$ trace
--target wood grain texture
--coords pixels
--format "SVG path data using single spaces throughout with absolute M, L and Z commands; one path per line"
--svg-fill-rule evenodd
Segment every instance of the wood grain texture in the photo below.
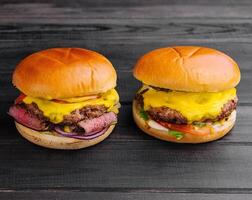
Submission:
M 179 193 L 165 193 L 161 192 L 147 193 L 144 191 L 137 193 L 135 191 L 131 193 L 117 192 L 108 192 L 110 191 L 102 192 L 92 192 L 70 191 L 59 191 L 55 190 L 37 191 L 19 192 L 10 190 L 6 192 L 0 193 L 0 199 L 25 199 L 36 198 L 36 200 L 53 200 L 58 199 L 67 200 L 71 199 L 80 200 L 87 199 L 98 200 L 102 199 L 119 200 L 117 199 L 124 200 L 150 200 L 157 199 L 186 200 L 190 199 L 197 200 L 228 200 L 232 199 L 239 200 L 251 200 L 252 194 L 207 194 L 209 193 L 203 194 Z
M 97 18 L 119 18 L 117 19 L 125 18 L 129 19 L 142 18 L 172 18 L 176 17 L 183 18 L 189 17 L 224 18 L 250 18 L 252 6 L 248 1 L 244 3 L 237 3 L 234 5 L 233 1 L 228 1 L 224 4 L 220 4 L 216 1 L 209 5 L 198 2 L 193 4 L 181 0 L 179 4 L 174 1 L 169 3 L 164 3 L 164 1 L 152 2 L 147 3 L 143 0 L 138 3 L 131 2 L 120 5 L 121 1 L 111 1 L 108 3 L 101 1 L 91 3 L 91 1 L 72 1 L 68 3 L 59 1 L 33 1 L 22 1 L 22 3 L 17 3 L 17 1 L 6 1 L 1 7 L 0 12 L 4 22 L 21 22 L 25 19 L 31 22 L 38 22 L 42 19 L 50 19 L 51 22 L 59 23 L 59 19 L 64 19 L 64 24 L 75 18 L 74 22 L 78 22 L 84 19 Z M 24 9 L 27 12 L 23 12 Z
M 251 62 L 252 46 L 252 1 L 248 0 L 237 1 L 233 0 L 172 0 L 168 1 L 156 0 L 125 1 L 121 0 L 84 0 L 63 1 L 59 0 L 0 0 L 0 124 L 1 128 L 0 141 L 0 199 L 135 199 L 160 199 L 225 200 L 229 199 L 246 200 L 252 198 L 252 133 L 252 66 Z M 122 104 L 117 127 L 108 139 L 96 146 L 78 151 L 59 151 L 40 148 L 26 141 L 18 135 L 12 120 L 6 113 L 19 92 L 11 84 L 11 73 L 18 62 L 26 56 L 36 51 L 53 47 L 81 47 L 91 49 L 101 53 L 111 60 L 118 73 L 118 89 Z M 131 102 L 140 83 L 133 78 L 132 71 L 135 62 L 140 56 L 153 49 L 161 47 L 176 45 L 196 45 L 212 47 L 225 52 L 236 60 L 241 68 L 242 78 L 238 88 L 239 102 L 237 122 L 231 133 L 222 139 L 215 142 L 198 145 L 178 145 L 157 140 L 141 132 L 133 122 L 131 114 Z
M 168 144 L 157 140 L 135 141 L 110 141 L 109 139 L 94 148 L 76 152 L 51 151 L 40 148 L 23 141 L 15 144 L 15 150 L 10 147 L 10 144 L 1 144 L 0 157 L 2 165 L 0 177 L 2 181 L 1 188 L 12 189 L 54 188 L 54 187 L 67 189 L 84 188 L 130 188 L 137 189 L 142 188 L 148 191 L 153 189 L 168 190 L 186 188 L 198 188 L 198 190 L 206 188 L 231 188 L 246 189 L 246 192 L 251 192 L 251 168 L 252 160 L 249 156 L 252 152 L 251 148 L 245 145 L 221 144 L 190 145 L 182 146 Z
M 252 166 L 252 160 L 250 155 L 252 152 L 252 138 L 251 134 L 252 119 L 251 112 L 252 108 L 243 106 L 239 108 L 238 122 L 231 134 L 219 141 L 200 145 L 178 145 L 154 139 L 143 133 L 134 125 L 131 115 L 131 106 L 124 106 L 121 110 L 118 126 L 108 139 L 96 146 L 88 149 L 69 152 L 44 149 L 36 146 L 26 141 L 17 134 L 13 122 L 5 117 L 2 121 L 6 127 L 0 137 L 0 149 L 1 171 L 0 175 L 1 183 L 1 188 L 12 189 L 18 188 L 20 189 L 53 187 L 73 189 L 98 188 L 129 188 L 138 190 L 140 188 L 147 190 L 169 190 L 185 188 L 212 188 L 216 189 L 221 188 L 234 188 L 245 189 L 252 192 L 251 184 Z

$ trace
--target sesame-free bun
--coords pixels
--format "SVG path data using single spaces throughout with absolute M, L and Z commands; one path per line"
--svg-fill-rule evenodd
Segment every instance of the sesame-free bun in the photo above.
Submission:
M 156 129 L 153 128 L 147 125 L 147 123 L 140 117 L 139 113 L 139 109 L 135 100 L 134 99 L 132 108 L 133 110 L 133 116 L 134 120 L 137 125 L 141 130 L 149 135 L 159 139 L 171 142 L 180 143 L 203 143 L 213 141 L 221 138 L 227 134 L 233 127 L 235 123 L 236 117 L 236 111 L 233 111 L 233 112 L 230 116 L 227 121 L 215 128 L 212 124 L 212 129 L 211 134 L 209 134 L 201 136 L 192 134 L 184 133 L 184 137 L 178 140 L 176 137 L 169 135 L 167 131 L 163 131 Z
M 110 89 L 114 88 L 116 85 L 116 72 L 109 60 L 99 53 L 85 49 L 77 48 L 54 48 L 37 52 L 27 57 L 18 64 L 13 74 L 13 84 L 23 93 L 30 96 L 51 99 L 59 99 L 84 96 L 96 94 L 105 92 Z
M 114 129 L 115 125 L 111 125 L 105 133 L 98 137 L 90 140 L 81 140 L 73 138 L 65 137 L 59 135 L 55 132 L 54 131 L 50 132 L 49 131 L 45 132 L 41 132 L 30 129 L 22 125 L 17 122 L 15 122 L 16 127 L 20 134 L 26 139 L 34 144 L 48 148 L 55 149 L 60 149 L 71 150 L 84 148 L 95 145 L 96 144 L 102 141 L 109 136 L 113 129 Z
M 196 92 L 214 92 L 226 90 L 234 87 L 240 82 L 240 71 L 236 62 L 227 55 L 217 50 L 205 47 L 189 46 L 178 46 L 176 47 L 171 47 L 156 49 L 146 54 L 139 59 L 134 68 L 134 76 L 145 84 L 158 87 L 181 91 Z

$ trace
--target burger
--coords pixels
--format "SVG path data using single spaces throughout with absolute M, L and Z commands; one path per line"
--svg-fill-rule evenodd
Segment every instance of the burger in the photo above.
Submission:
M 19 63 L 14 71 L 12 81 L 15 87 L 19 89 L 21 93 L 9 110 L 8 114 L 14 118 L 16 127 L 20 134 L 25 138 L 31 142 L 44 147 L 56 149 L 78 149 L 88 147 L 96 144 L 108 137 L 114 128 L 117 121 L 118 108 L 120 107 L 118 94 L 115 89 L 116 85 L 116 72 L 111 63 L 102 55 L 93 51 L 79 48 L 54 48 L 35 53 L 27 57 Z
M 133 72 L 136 79 L 140 80 L 143 84 L 135 96 L 133 103 L 133 116 L 138 127 L 148 134 L 157 138 L 171 142 L 184 143 L 202 143 L 216 140 L 224 136 L 231 130 L 235 123 L 236 117 L 236 108 L 238 100 L 235 87 L 240 82 L 240 72 L 237 63 L 231 58 L 225 54 L 217 50 L 205 47 L 189 46 L 177 46 L 158 49 L 152 51 L 146 54 L 139 59 L 134 68 Z

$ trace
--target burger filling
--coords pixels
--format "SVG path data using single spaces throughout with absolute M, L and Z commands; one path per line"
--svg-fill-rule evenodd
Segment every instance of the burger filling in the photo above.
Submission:
M 184 132 L 196 134 L 207 134 L 211 132 L 211 128 L 213 124 L 223 123 L 224 121 L 228 119 L 236 108 L 238 100 L 236 94 L 236 89 L 234 88 L 225 91 L 208 93 L 209 92 L 184 92 L 158 88 L 144 85 L 137 94 L 135 98 L 137 102 L 140 111 L 139 115 L 147 121 L 152 120 L 162 126 L 174 130 L 178 133 L 178 131 Z
M 112 89 L 105 93 L 98 96 L 74 98 L 61 100 L 55 99 L 48 100 L 21 95 L 16 101 L 15 105 L 10 108 L 9 113 L 16 121 L 23 125 L 35 130 L 42 131 L 55 130 L 65 136 L 75 136 L 80 139 L 80 135 L 89 135 L 96 134 L 99 132 L 104 132 L 108 127 L 117 122 L 117 115 L 119 106 L 119 97 L 116 90 Z

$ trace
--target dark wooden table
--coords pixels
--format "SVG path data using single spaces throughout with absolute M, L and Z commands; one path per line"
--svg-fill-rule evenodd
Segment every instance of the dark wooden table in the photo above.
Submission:
M 44 1 L 32 0 L 0 0 L 0 124 L 1 128 L 0 141 L 0 199 L 67 199 L 145 199 L 149 200 L 158 199 L 227 200 L 231 199 L 240 200 L 252 200 L 252 1 L 202 0 L 191 1 L 173 0 L 168 1 L 160 0 L 135 1 L 111 0 L 104 1 L 100 0 L 75 1 L 49 0 Z M 111 136 L 99 145 L 87 149 L 76 151 L 65 151 L 45 149 L 34 145 L 21 138 L 15 129 L 13 121 L 6 113 L 9 107 L 17 96 L 19 92 L 11 85 L 11 74 L 16 64 L 23 58 L 33 52 L 47 48 L 68 46 L 88 48 L 102 53 L 112 61 L 118 73 L 118 88 L 121 98 L 122 107 L 120 111 L 119 123 Z M 142 133 L 134 124 L 131 114 L 131 101 L 136 90 L 140 84 L 132 77 L 132 68 L 138 57 L 153 49 L 172 45 L 201 45 L 216 48 L 229 54 L 239 63 L 242 74 L 242 79 L 238 87 L 239 102 L 237 123 L 231 134 L 216 142 L 198 145 L 180 145 L 164 142 L 150 137 Z

